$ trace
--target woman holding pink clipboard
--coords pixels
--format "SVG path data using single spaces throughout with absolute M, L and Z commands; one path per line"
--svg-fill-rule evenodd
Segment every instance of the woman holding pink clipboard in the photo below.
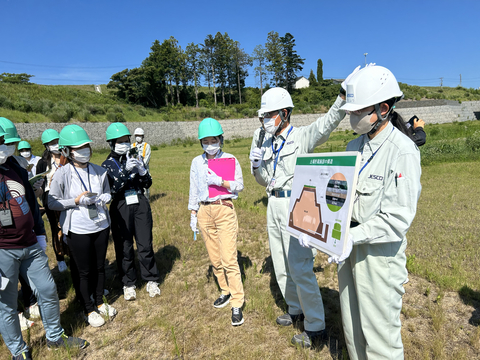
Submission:
M 213 303 L 214 308 L 223 308 L 230 303 L 232 307 L 232 326 L 238 326 L 244 323 L 242 308 L 244 301 L 244 293 L 240 270 L 237 259 L 237 247 L 238 221 L 232 200 L 238 198 L 238 192 L 243 191 L 243 178 L 240 165 L 234 155 L 222 152 L 223 140 L 223 129 L 217 120 L 210 118 L 206 118 L 199 124 L 198 136 L 204 152 L 193 159 L 190 172 L 190 188 L 188 209 L 192 212 L 190 225 L 195 237 L 200 230 L 205 243 L 214 272 L 221 290 L 221 294 Z

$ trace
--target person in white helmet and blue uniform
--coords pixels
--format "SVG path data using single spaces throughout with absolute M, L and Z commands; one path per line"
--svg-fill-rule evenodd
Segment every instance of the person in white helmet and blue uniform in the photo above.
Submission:
M 314 260 L 316 253 L 315 249 L 302 247 L 297 239 L 291 236 L 286 230 L 290 197 L 297 155 L 313 152 L 315 148 L 326 141 L 331 133 L 345 116 L 345 112 L 339 108 L 345 104 L 344 95 L 340 94 L 326 115 L 307 126 L 295 128 L 290 123 L 290 117 L 294 106 L 290 94 L 285 89 L 277 87 L 264 92 L 258 116 L 263 116 L 263 126 L 266 133 L 262 140 L 262 130 L 255 132 L 251 148 L 250 158 L 254 177 L 259 184 L 265 187 L 268 196 L 267 217 L 267 224 L 270 250 L 277 282 L 288 307 L 287 313 L 278 317 L 276 321 L 280 326 L 290 326 L 304 319 L 304 332 L 295 335 L 292 339 L 292 343 L 307 348 L 320 344 L 326 338 L 324 308 L 316 277 L 313 271 Z
M 342 320 L 346 343 L 350 359 L 404 359 L 404 354 L 401 333 L 400 313 L 402 308 L 403 285 L 407 278 L 405 249 L 407 245 L 406 235 L 415 216 L 421 189 L 420 179 L 421 175 L 420 152 L 414 142 L 394 126 L 395 122 L 404 120 L 394 110 L 396 102 L 404 96 L 392 71 L 380 66 L 367 66 L 346 79 L 347 102 L 341 109 L 350 112 L 350 122 L 353 129 L 359 136 L 347 145 L 346 151 L 357 151 L 362 154 L 348 241 L 343 255 L 329 258 L 329 262 L 337 263 Z

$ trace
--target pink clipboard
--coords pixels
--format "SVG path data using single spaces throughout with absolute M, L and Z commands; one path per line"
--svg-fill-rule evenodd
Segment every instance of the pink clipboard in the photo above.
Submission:
M 208 159 L 208 168 L 215 172 L 219 176 L 223 179 L 228 181 L 235 180 L 235 158 L 217 158 L 215 159 Z M 219 195 L 231 194 L 226 188 L 220 186 L 210 185 L 209 188 L 209 198 L 213 198 Z

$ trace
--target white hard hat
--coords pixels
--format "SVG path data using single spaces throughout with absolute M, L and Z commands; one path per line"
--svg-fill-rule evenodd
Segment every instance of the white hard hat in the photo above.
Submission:
M 259 118 L 263 118 L 264 116 L 263 117 L 264 110 L 261 109 L 257 111 L 258 115 Z
M 139 135 L 144 136 L 145 133 L 143 129 L 141 128 L 136 128 L 134 132 L 134 135 Z
M 261 102 L 261 109 L 259 110 L 259 114 L 278 110 L 286 108 L 293 108 L 294 106 L 290 95 L 287 90 L 279 87 L 275 87 L 268 90 L 262 95 Z
M 392 98 L 403 98 L 403 93 L 399 87 L 397 80 L 391 71 L 384 67 L 380 66 L 368 66 L 355 73 L 346 85 L 346 104 L 341 107 L 342 110 L 353 111 L 359 110 L 388 100 Z

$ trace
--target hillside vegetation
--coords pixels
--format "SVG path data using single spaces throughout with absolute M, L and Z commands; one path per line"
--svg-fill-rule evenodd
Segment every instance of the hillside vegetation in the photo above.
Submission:
M 171 105 L 157 109 L 134 104 L 130 104 L 116 97 L 112 91 L 102 84 L 102 94 L 95 92 L 93 85 L 61 85 L 13 84 L 0 82 L 0 116 L 8 118 L 15 122 L 52 122 L 65 123 L 71 121 L 88 122 L 106 122 L 187 121 L 200 120 L 207 117 L 219 119 L 256 117 L 260 102 L 261 96 L 259 88 L 246 88 L 242 94 L 243 104 L 219 105 L 215 107 L 212 92 L 206 87 L 199 88 L 199 108 L 181 105 Z M 293 101 L 295 105 L 294 113 L 298 114 L 326 112 L 333 102 L 341 86 L 324 80 L 323 84 L 318 84 L 309 88 L 296 90 L 292 92 Z M 468 89 L 460 87 L 453 88 L 443 87 L 423 87 L 400 84 L 406 99 L 418 100 L 425 99 L 445 99 L 461 101 L 480 100 L 480 90 Z

